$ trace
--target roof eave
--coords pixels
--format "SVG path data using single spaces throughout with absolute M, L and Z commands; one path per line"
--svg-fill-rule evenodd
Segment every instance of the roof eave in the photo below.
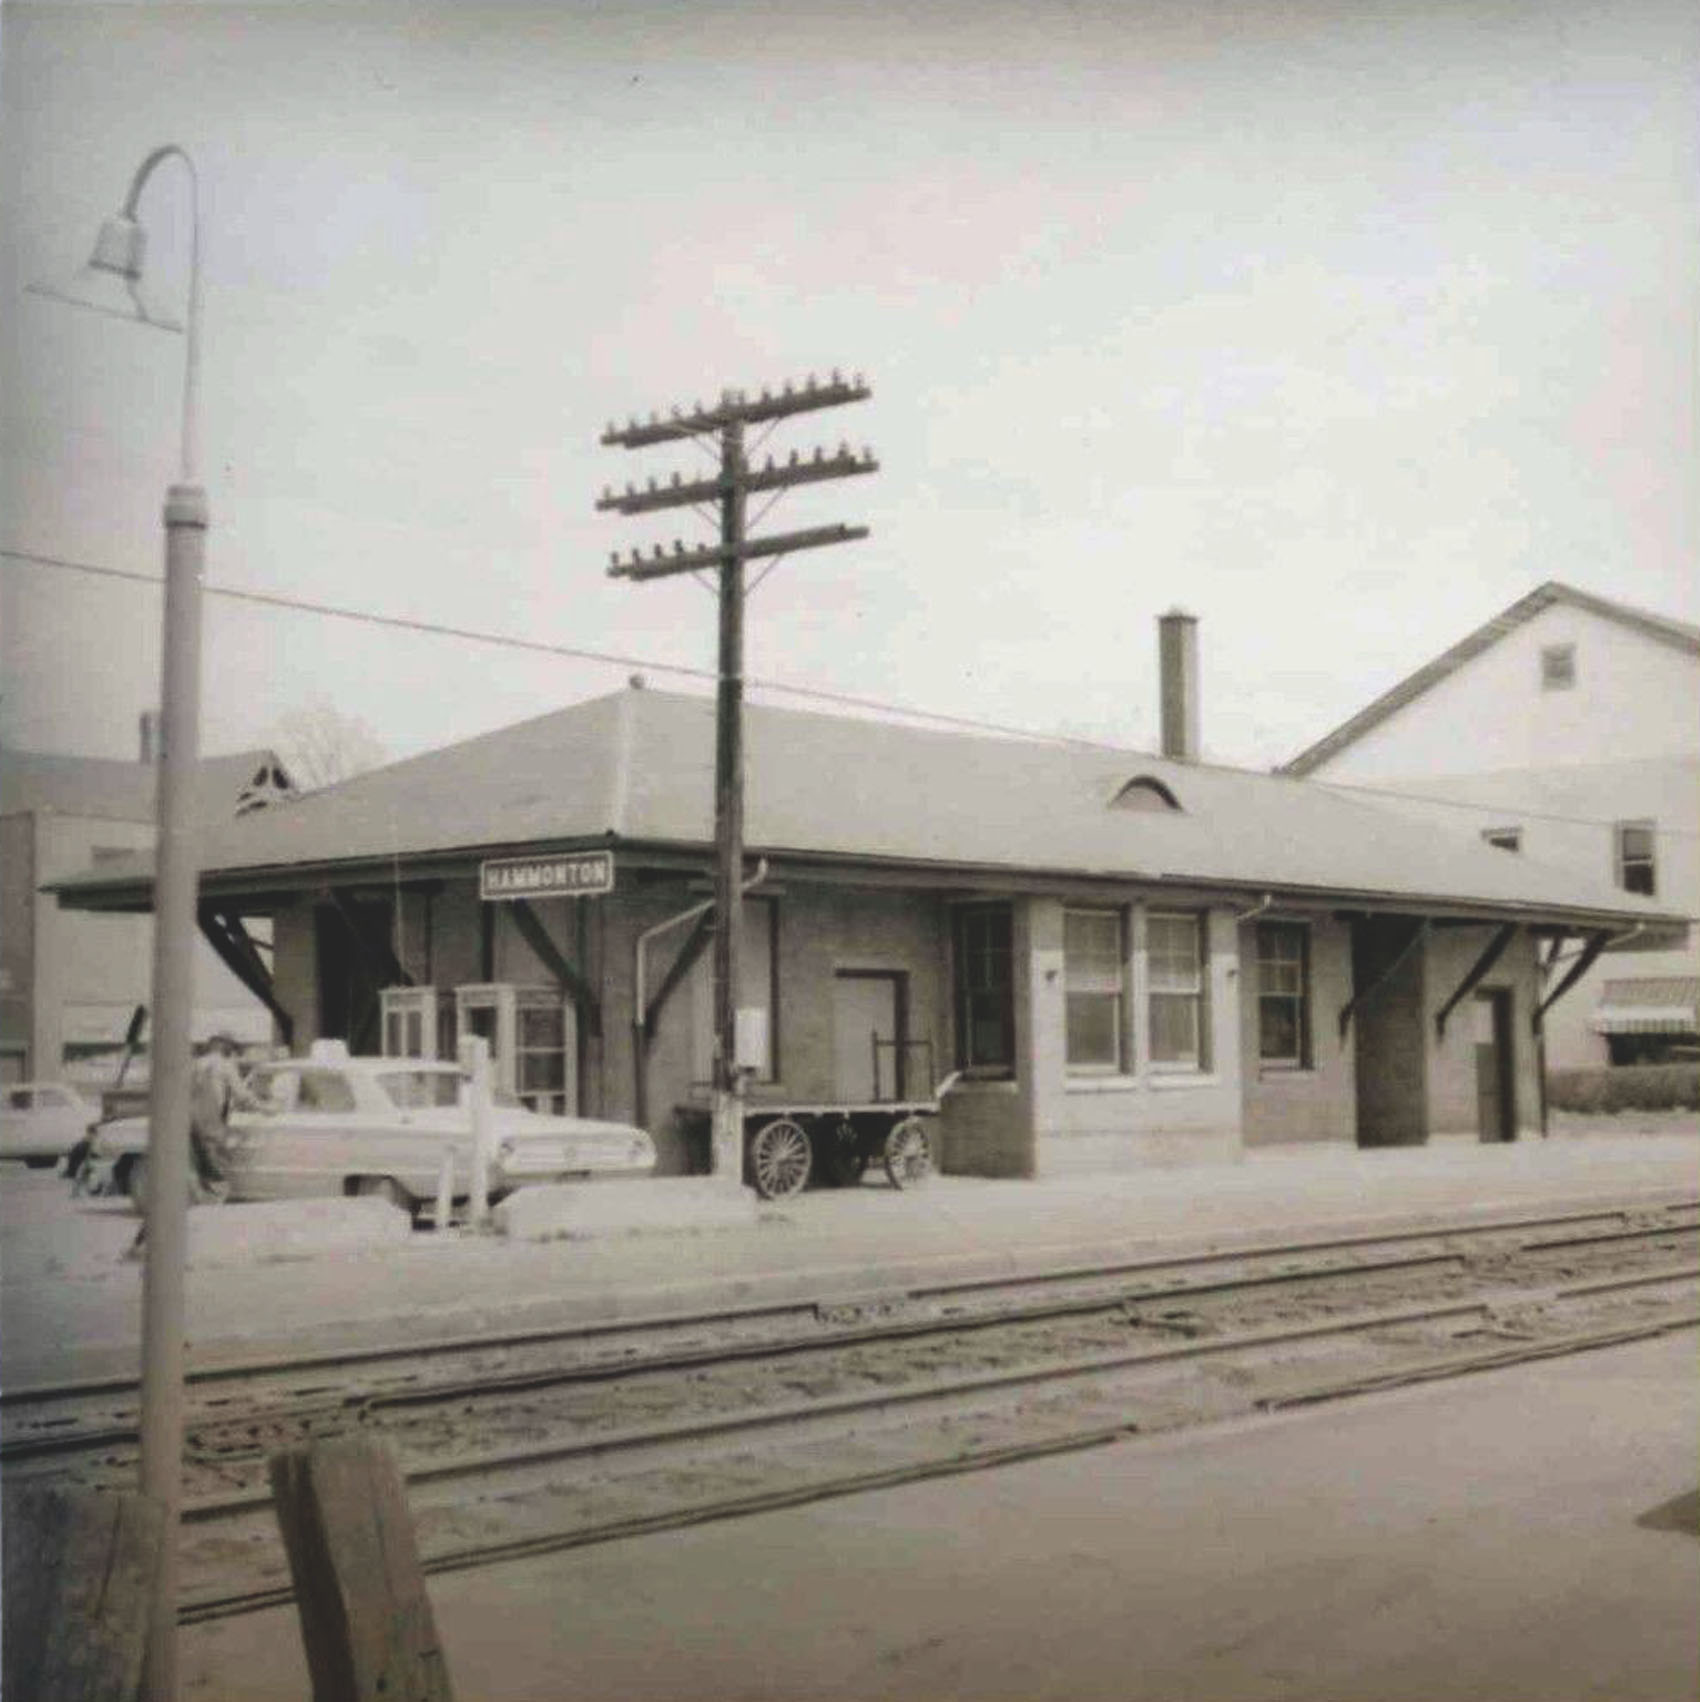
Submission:
M 1539 926 L 1651 931 L 1688 930 L 1691 918 L 1672 912 L 1453 895 L 1271 880 L 1254 875 L 1208 877 L 1158 870 L 1060 867 L 875 856 L 802 847 L 750 843 L 745 854 L 798 870 L 810 867 L 881 875 L 885 881 L 921 877 L 932 887 L 1018 883 L 1027 889 L 1145 885 L 1176 893 L 1258 898 L 1267 894 L 1281 902 L 1498 921 L 1517 919 Z M 397 859 L 385 856 L 298 864 L 274 864 L 203 872 L 201 898 L 232 898 L 373 883 L 417 886 L 419 882 L 463 876 L 485 857 L 536 854 L 536 841 L 493 843 Z M 152 874 L 121 879 L 72 876 L 41 888 L 57 895 L 64 908 L 116 911 L 151 910 Z M 629 857 L 712 857 L 714 847 L 706 841 L 628 840 L 606 833 L 548 841 L 552 850 L 613 849 Z

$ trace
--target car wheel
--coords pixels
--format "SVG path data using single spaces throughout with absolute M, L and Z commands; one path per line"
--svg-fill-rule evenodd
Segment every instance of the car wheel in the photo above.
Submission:
M 24 1162 L 28 1169 L 56 1168 L 59 1161 L 56 1157 L 46 1156 L 27 1157 Z
M 366 1176 L 356 1179 L 355 1194 L 362 1197 L 378 1197 L 407 1212 L 411 1217 L 415 1215 L 418 1203 L 410 1193 L 393 1177 Z

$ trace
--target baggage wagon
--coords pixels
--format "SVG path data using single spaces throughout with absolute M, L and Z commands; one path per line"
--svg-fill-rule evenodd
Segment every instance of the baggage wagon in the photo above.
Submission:
M 745 1105 L 744 1116 L 744 1177 L 764 1199 L 791 1198 L 812 1182 L 828 1186 L 851 1186 L 859 1183 L 871 1165 L 880 1164 L 894 1189 L 914 1188 L 925 1182 L 935 1168 L 935 1143 L 931 1126 L 943 1099 L 957 1078 L 953 1072 L 926 1098 L 852 1102 L 839 1101 Z M 681 1119 L 701 1128 L 710 1115 L 700 1106 L 680 1107 Z

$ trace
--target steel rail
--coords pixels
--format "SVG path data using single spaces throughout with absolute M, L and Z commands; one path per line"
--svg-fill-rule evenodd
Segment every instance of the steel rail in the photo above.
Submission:
M 1510 1300 L 1565 1300 L 1610 1287 L 1653 1286 L 1694 1279 L 1700 1268 L 1690 1265 L 1641 1275 L 1543 1290 L 1511 1290 L 1425 1308 L 1396 1308 L 1328 1321 L 1109 1355 L 1096 1355 L 868 1395 L 834 1398 L 672 1427 L 652 1427 L 580 1442 L 435 1463 L 403 1472 L 409 1485 L 522 1470 L 575 1457 L 722 1438 L 729 1434 L 992 1392 L 1015 1386 L 1094 1376 L 1189 1360 L 1474 1313 L 1488 1314 Z M 842 1474 L 802 1485 L 744 1493 L 706 1503 L 425 1555 L 422 1568 L 433 1575 L 619 1540 L 1087 1449 L 1147 1433 L 1134 1420 L 1062 1432 L 1013 1445 L 962 1450 L 928 1461 Z M 1700 1326 L 1700 1307 L 1671 1316 L 1537 1340 L 1502 1342 L 1475 1352 L 1434 1358 L 1252 1400 L 1252 1410 L 1268 1413 L 1660 1336 Z M 179 1622 L 188 1625 L 288 1604 L 294 1593 L 286 1584 L 223 1596 L 191 1598 L 180 1605 Z M 269 1494 L 187 1505 L 184 1519 L 195 1522 L 259 1511 L 270 1502 Z
M 1627 1278 L 1542 1288 L 1500 1288 L 1461 1299 L 1363 1311 L 1299 1324 L 1267 1326 L 1233 1334 L 1046 1360 L 984 1372 L 933 1378 L 896 1388 L 780 1404 L 675 1423 L 638 1426 L 529 1447 L 465 1453 L 406 1468 L 402 1475 L 408 1484 L 436 1483 L 643 1449 L 706 1441 L 734 1434 L 1057 1381 L 1201 1359 L 1474 1314 L 1487 1315 L 1514 1302 L 1523 1305 L 1579 1298 L 1601 1289 L 1655 1286 L 1700 1278 L 1700 1264 L 1689 1263 Z M 183 1515 L 185 1523 L 208 1523 L 269 1506 L 272 1494 L 266 1489 L 186 1502 Z
M 262 1418 L 273 1423 L 312 1419 L 329 1413 L 350 1414 L 355 1425 L 384 1410 L 434 1405 L 495 1394 L 513 1394 L 566 1385 L 617 1381 L 639 1373 L 665 1373 L 937 1335 L 949 1335 L 1114 1311 L 1131 1303 L 1151 1304 L 1216 1294 L 1370 1277 L 1396 1271 L 1465 1263 L 1471 1254 L 1454 1246 L 1346 1264 L 1238 1272 L 1200 1282 L 1182 1275 L 1190 1262 L 1140 1261 L 1141 1270 L 1176 1270 L 1177 1280 L 1155 1288 L 1013 1304 L 981 1312 L 883 1320 L 783 1338 L 722 1343 L 678 1351 L 647 1354 L 430 1384 L 411 1389 L 348 1394 L 254 1409 L 233 1419 L 217 1413 L 202 1415 L 191 1427 Z M 15 1437 L 0 1443 L 0 1463 L 131 1445 L 138 1437 L 133 1423 Z M 1615 1245 L 1692 1232 L 1693 1225 L 1637 1225 L 1564 1241 L 1565 1248 Z M 1040 1284 L 1005 1278 L 977 1290 L 1049 1286 L 1062 1279 L 1048 1271 Z M 1103 1266 L 1076 1268 L 1074 1281 L 1107 1281 Z M 1534 1242 L 1509 1249 L 1510 1255 L 1539 1250 L 1549 1244 Z M 1459 1238 L 1427 1235 L 1397 1238 L 1425 1242 Z M 1466 1235 L 1484 1237 L 1495 1232 L 1472 1228 Z M 1222 1260 L 1213 1255 L 1200 1263 L 1219 1266 Z M 1126 1272 L 1118 1267 L 1107 1280 Z
M 1412 1242 L 1475 1237 L 1631 1217 L 1642 1212 L 1700 1212 L 1700 1199 L 1685 1197 L 1610 1203 L 1591 1209 L 1429 1225 L 1347 1235 L 1148 1254 L 1139 1257 L 857 1291 L 835 1299 L 770 1301 L 513 1330 L 275 1356 L 187 1368 L 185 1382 L 198 1386 L 464 1353 L 485 1352 L 771 1318 L 812 1315 L 835 1306 L 912 1303 L 1005 1288 L 1102 1279 L 1157 1270 L 1216 1266 L 1237 1261 L 1354 1250 Z M 135 1377 L 74 1378 L 55 1383 L 0 1387 L 0 1411 L 66 1400 L 132 1394 L 140 1387 Z M 1665 1233 L 1696 1226 L 1677 1224 L 1650 1231 Z M 1620 1233 L 1649 1233 L 1639 1226 Z

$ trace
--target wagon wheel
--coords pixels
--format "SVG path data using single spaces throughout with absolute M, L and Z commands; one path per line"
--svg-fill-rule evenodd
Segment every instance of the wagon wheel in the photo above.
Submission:
M 893 1187 L 900 1189 L 916 1187 L 925 1182 L 933 1171 L 933 1158 L 929 1133 L 921 1117 L 911 1116 L 898 1122 L 889 1132 L 884 1143 L 884 1167 Z
M 808 1135 L 800 1124 L 788 1118 L 780 1118 L 763 1125 L 750 1140 L 750 1159 L 756 1189 L 763 1198 L 776 1199 L 788 1197 L 801 1191 L 808 1181 L 812 1162 L 812 1148 Z
M 845 1117 L 832 1129 L 830 1141 L 823 1156 L 826 1174 L 832 1185 L 840 1187 L 855 1186 L 861 1182 L 868 1165 L 868 1155 L 862 1147 L 860 1133 L 849 1119 Z

